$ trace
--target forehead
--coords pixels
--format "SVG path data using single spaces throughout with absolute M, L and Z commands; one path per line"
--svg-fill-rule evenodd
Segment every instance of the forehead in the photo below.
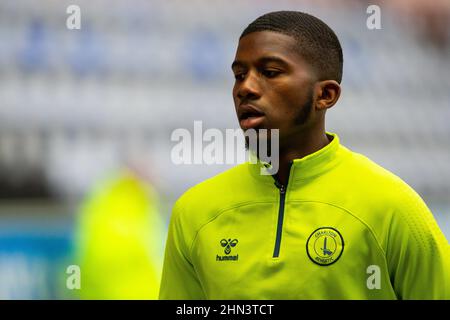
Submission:
M 277 57 L 283 60 L 290 65 L 297 65 L 306 67 L 306 63 L 298 51 L 298 44 L 296 39 L 291 36 L 271 31 L 260 31 L 256 32 L 253 32 L 241 38 L 238 45 L 235 58 L 235 62 L 246 64 L 251 64 L 265 57 Z

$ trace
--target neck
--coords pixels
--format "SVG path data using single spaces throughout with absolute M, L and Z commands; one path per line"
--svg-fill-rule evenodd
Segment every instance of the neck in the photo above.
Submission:
M 330 141 L 324 130 L 318 132 L 304 132 L 300 135 L 291 141 L 284 147 L 280 146 L 279 159 L 279 168 L 278 172 L 274 177 L 283 185 L 287 185 L 289 176 L 290 166 L 291 162 L 295 159 L 300 159 L 321 149 L 330 143 Z

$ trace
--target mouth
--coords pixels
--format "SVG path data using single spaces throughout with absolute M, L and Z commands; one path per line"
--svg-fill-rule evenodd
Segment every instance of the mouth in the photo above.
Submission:
M 265 114 L 255 106 L 244 104 L 246 105 L 240 105 L 238 109 L 238 115 L 239 121 L 241 128 L 245 130 L 258 127 L 264 120 L 265 116 Z

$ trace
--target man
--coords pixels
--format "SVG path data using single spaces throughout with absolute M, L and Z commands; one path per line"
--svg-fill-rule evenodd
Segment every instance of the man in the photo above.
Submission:
M 250 24 L 241 35 L 232 68 L 236 79 L 233 91 L 234 101 L 241 129 L 279 129 L 279 171 L 272 176 L 259 174 L 264 162 L 256 164 L 245 163 L 203 182 L 187 191 L 175 204 L 169 229 L 160 294 L 160 299 L 446 299 L 450 298 L 449 277 L 450 268 L 448 243 L 424 202 L 404 181 L 366 158 L 340 145 L 338 135 L 325 131 L 325 112 L 335 104 L 340 96 L 343 59 L 340 43 L 333 31 L 319 19 L 304 13 L 282 11 L 263 15 Z

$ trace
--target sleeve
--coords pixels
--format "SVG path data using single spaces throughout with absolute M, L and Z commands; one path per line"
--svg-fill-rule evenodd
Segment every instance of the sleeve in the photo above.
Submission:
M 450 299 L 450 247 L 445 237 L 436 222 L 430 210 L 414 190 L 409 189 L 399 200 L 392 218 L 390 226 L 388 245 L 386 253 L 391 282 L 399 299 L 410 299 L 415 300 L 424 299 L 428 300 L 433 299 L 445 300 Z
M 187 232 L 186 230 L 188 226 L 183 218 L 182 211 L 182 207 L 178 200 L 173 209 L 166 244 L 164 261 L 160 288 L 159 299 L 164 300 L 200 300 L 206 298 L 195 270 L 190 258 L 188 241 Z

